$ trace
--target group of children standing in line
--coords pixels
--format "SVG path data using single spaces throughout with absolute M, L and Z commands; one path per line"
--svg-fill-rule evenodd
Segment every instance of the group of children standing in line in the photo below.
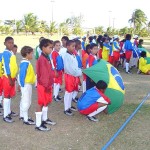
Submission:
M 129 66 L 129 62 L 132 55 L 133 49 L 131 41 L 131 35 L 127 34 L 126 39 L 123 43 L 119 43 L 119 37 L 114 35 L 113 41 L 106 35 L 97 37 L 99 39 L 92 39 L 89 44 L 86 45 L 86 37 L 82 37 L 82 43 L 79 39 L 69 40 L 68 36 L 63 36 L 61 40 L 63 44 L 58 40 L 53 42 L 52 40 L 46 39 L 43 37 L 40 38 L 39 44 L 36 48 L 35 53 L 30 46 L 24 46 L 21 50 L 22 61 L 20 62 L 19 69 L 17 64 L 15 55 L 17 47 L 14 43 L 14 39 L 11 37 L 6 37 L 5 42 L 6 49 L 0 55 L 0 109 L 4 108 L 4 113 L 0 113 L 3 117 L 3 121 L 10 123 L 14 122 L 12 116 L 18 115 L 11 110 L 11 99 L 15 96 L 16 92 L 15 84 L 16 80 L 17 80 L 21 88 L 20 115 L 20 120 L 23 120 L 23 123 L 27 125 L 36 125 L 35 129 L 41 131 L 49 131 L 50 129 L 45 125 L 55 125 L 56 123 L 48 118 L 48 106 L 52 101 L 53 98 L 56 102 L 61 101 L 62 97 L 59 96 L 59 92 L 64 79 L 65 84 L 64 105 L 64 114 L 71 116 L 73 115 L 73 111 L 77 111 L 77 109 L 72 106 L 72 101 L 76 102 L 80 113 L 86 115 L 89 120 L 94 121 L 99 121 L 95 117 L 95 115 L 103 111 L 107 112 L 107 106 L 111 103 L 109 99 L 104 95 L 107 85 L 104 81 L 100 81 L 95 83 L 88 77 L 82 73 L 82 69 L 88 68 L 98 63 L 98 59 L 103 59 L 111 63 L 116 67 L 117 67 L 121 57 L 121 52 L 124 48 L 125 52 L 126 64 L 126 73 L 130 73 Z M 35 113 L 36 117 L 35 123 L 34 120 L 28 116 L 28 112 L 31 105 L 32 99 L 32 84 L 36 83 L 38 102 L 37 108 Z M 36 60 L 36 76 L 33 67 L 30 61 L 33 57 L 34 52 Z M 77 96 L 82 84 L 83 88 L 83 94 L 79 100 L 78 100 Z M 95 93 L 96 97 L 88 98 L 91 92 Z M 83 83 L 80 78 L 83 74 Z M 98 48 L 100 44 L 100 51 Z M 2 104 L 2 98 L 3 100 L 3 107 Z

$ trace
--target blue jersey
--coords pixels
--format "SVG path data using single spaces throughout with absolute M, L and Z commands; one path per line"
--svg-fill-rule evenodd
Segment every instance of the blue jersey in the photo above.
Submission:
M 125 51 L 133 51 L 133 47 L 131 41 L 130 40 L 126 40 L 124 44 L 124 47 Z

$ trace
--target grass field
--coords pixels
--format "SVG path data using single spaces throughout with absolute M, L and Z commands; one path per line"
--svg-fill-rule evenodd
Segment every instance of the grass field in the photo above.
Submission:
M 120 70 L 123 79 L 126 87 L 125 102 L 123 106 L 118 111 L 113 114 L 109 115 L 102 114 L 98 115 L 99 122 L 95 123 L 89 121 L 83 116 L 76 112 L 73 117 L 69 117 L 63 114 L 63 102 L 53 102 L 49 109 L 49 118 L 57 122 L 57 125 L 51 127 L 51 131 L 46 133 L 40 132 L 34 130 L 34 126 L 29 126 L 23 125 L 22 121 L 19 121 L 18 117 L 14 118 L 15 123 L 11 124 L 7 124 L 2 121 L 2 116 L 0 119 L 0 150 L 59 150 L 99 150 L 109 139 L 118 129 L 126 119 L 135 109 L 139 104 L 144 97 L 150 92 L 150 77 L 145 75 L 136 75 L 136 69 L 132 69 L 134 74 L 130 75 L 125 74 L 123 70 Z M 143 106 L 137 114 L 131 121 L 125 129 L 112 144 L 109 149 L 112 150 L 150 150 L 150 114 L 149 116 L 150 108 L 150 97 L 147 102 Z M 15 43 L 20 47 L 27 44 L 35 47 L 38 42 L 38 38 L 29 37 L 25 41 L 26 37 L 15 37 Z M 17 95 L 12 101 L 12 111 L 19 112 L 20 93 L 17 93 Z M 33 87 L 33 98 L 32 105 L 30 111 L 30 116 L 35 119 L 36 100 L 36 91 Z M 145 43 L 146 48 L 150 50 L 149 40 L 147 39 Z M 18 62 L 20 62 L 21 58 L 20 53 L 17 54 Z M 0 37 L 0 41 L 2 44 L 5 37 Z M 35 59 L 31 62 L 35 65 Z M 4 47 L 0 44 L 0 49 Z

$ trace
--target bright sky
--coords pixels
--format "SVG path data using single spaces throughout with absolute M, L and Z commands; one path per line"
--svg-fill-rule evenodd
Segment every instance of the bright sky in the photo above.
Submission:
M 71 15 L 77 16 L 81 14 L 84 16 L 84 21 L 85 19 L 83 26 L 86 27 L 93 27 L 101 25 L 101 26 L 108 27 L 109 23 L 109 15 L 110 13 L 111 22 L 111 26 L 113 26 L 113 18 L 115 18 L 114 21 L 114 25 L 116 28 L 120 28 L 125 26 L 129 26 L 128 21 L 130 19 L 132 12 L 136 9 L 140 9 L 144 11 L 147 16 L 149 21 L 150 21 L 150 15 L 149 0 L 53 0 L 53 15 L 54 21 L 59 22 L 57 23 L 62 22 L 67 18 L 73 16 Z M 48 21 L 51 20 L 52 16 L 52 0 L 1 0 L 0 5 L 1 6 L 0 11 L 0 20 L 13 19 L 22 19 L 23 15 L 27 13 L 32 12 L 37 15 L 39 19 Z M 108 12 L 111 11 L 111 13 Z

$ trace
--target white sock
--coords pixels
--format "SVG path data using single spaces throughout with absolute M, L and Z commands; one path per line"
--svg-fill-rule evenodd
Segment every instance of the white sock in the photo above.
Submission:
M 47 113 L 48 115 L 48 105 L 47 107 L 43 106 L 42 111 L 42 121 L 46 121 L 48 118 Z
M 20 100 L 20 118 L 24 116 L 23 115 L 22 106 L 21 107 L 22 103 Z
M 28 111 L 24 111 L 23 113 L 24 121 L 27 122 L 28 120 Z
M 72 95 L 72 98 L 75 99 L 77 97 L 78 93 L 77 91 L 74 91 Z
M 107 105 L 99 108 L 95 111 L 88 115 L 90 117 L 92 117 L 96 115 L 101 112 L 107 108 Z
M 2 94 L 0 97 L 0 105 L 2 102 Z
M 83 94 L 86 90 L 86 81 L 83 81 L 82 85 L 83 89 Z
M 59 94 L 60 84 L 57 84 L 56 87 L 56 94 L 58 97 Z
M 36 127 L 40 127 L 42 122 L 42 112 L 35 112 L 36 116 Z
M 5 97 L 3 103 L 4 115 L 4 119 L 7 115 L 8 117 L 9 111 L 9 103 L 10 99 L 6 98 Z
M 72 92 L 68 94 L 70 95 L 69 96 L 68 107 L 71 108 L 72 104 L 73 92 Z
M 130 71 L 129 70 L 129 63 L 126 62 L 126 72 Z
M 11 99 L 9 99 L 8 112 L 9 115 L 11 112 Z
M 54 82 L 54 87 L 53 94 L 55 98 L 57 97 L 56 88 L 57 84 L 55 83 Z
M 65 111 L 69 109 L 70 107 L 70 97 L 71 97 L 69 92 L 66 91 L 64 97 L 64 109 Z M 71 101 L 72 101 L 72 100 L 71 99 Z

